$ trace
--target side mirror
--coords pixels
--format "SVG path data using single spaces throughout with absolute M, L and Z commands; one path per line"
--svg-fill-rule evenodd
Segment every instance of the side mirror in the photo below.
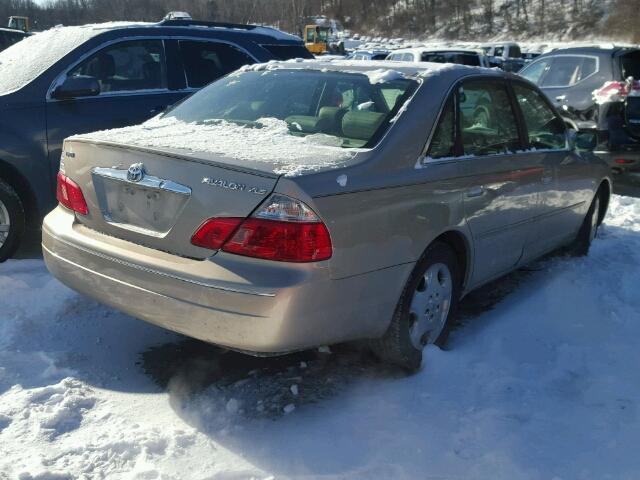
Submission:
M 53 98 L 61 100 L 82 97 L 95 96 L 99 94 L 101 90 L 99 82 L 95 77 L 89 76 L 74 76 L 70 77 L 67 77 L 64 82 L 55 89 L 52 94 Z

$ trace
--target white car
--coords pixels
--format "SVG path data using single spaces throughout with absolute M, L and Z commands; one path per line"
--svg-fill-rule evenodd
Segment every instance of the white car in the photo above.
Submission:
M 481 50 L 452 48 L 453 49 L 443 48 L 436 49 L 423 47 L 421 48 L 416 48 L 400 49 L 395 51 L 388 56 L 386 60 L 397 61 L 419 62 L 450 63 L 483 67 L 489 67 L 489 63 L 487 57 Z

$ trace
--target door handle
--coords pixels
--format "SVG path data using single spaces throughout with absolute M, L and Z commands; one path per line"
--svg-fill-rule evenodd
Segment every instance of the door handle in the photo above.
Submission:
M 546 185 L 551 183 L 553 179 L 553 176 L 550 174 L 543 174 L 541 181 L 542 183 Z
M 555 100 L 559 102 L 564 102 L 562 101 L 566 100 L 566 95 L 560 95 L 555 97 Z
M 474 186 L 467 190 L 466 195 L 466 197 L 470 198 L 482 196 L 483 195 L 485 190 L 483 186 Z
M 154 114 L 159 113 L 163 111 L 167 108 L 167 106 L 161 105 L 159 106 L 153 107 L 149 112 L 149 113 Z

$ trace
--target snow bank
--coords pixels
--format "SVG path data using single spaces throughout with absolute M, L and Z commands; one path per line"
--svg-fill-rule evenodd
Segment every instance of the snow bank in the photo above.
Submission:
M 496 480 L 581 479 L 635 479 L 640 468 L 636 445 L 640 434 L 640 351 L 637 346 L 640 329 L 640 200 L 614 196 L 605 224 L 588 258 L 553 257 L 539 263 L 527 273 L 517 273 L 479 292 L 462 304 L 462 325 L 452 333 L 447 351 L 428 347 L 422 372 L 410 377 L 399 375 L 355 353 L 350 356 L 338 349 L 278 359 L 246 359 L 233 366 L 237 378 L 224 377 L 230 365 L 222 363 L 229 354 L 217 353 L 217 361 L 201 354 L 204 349 L 199 342 L 184 343 L 179 336 L 128 317 L 74 293 L 50 277 L 40 260 L 8 261 L 0 270 L 0 478 L 41 479 L 139 479 L 288 478 L 411 479 L 426 478 Z M 158 388 L 143 371 L 153 367 L 167 378 L 168 387 Z M 152 347 L 158 349 L 155 366 L 145 354 Z M 489 309 L 485 304 L 490 296 L 502 298 Z
M 336 146 L 338 138 L 320 134 L 299 137 L 291 135 L 286 122 L 272 118 L 259 119 L 257 123 L 261 124 L 262 128 L 244 126 L 224 121 L 206 124 L 186 123 L 171 117 L 160 118 L 156 117 L 141 125 L 91 133 L 72 138 L 82 138 L 156 148 L 165 148 L 183 150 L 195 154 L 204 153 L 222 156 L 244 161 L 263 166 L 277 174 L 292 176 L 343 166 L 353 159 L 356 152 L 352 149 L 344 149 Z

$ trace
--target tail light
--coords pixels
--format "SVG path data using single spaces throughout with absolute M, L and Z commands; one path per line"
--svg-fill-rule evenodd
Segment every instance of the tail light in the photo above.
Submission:
M 64 206 L 80 214 L 84 215 L 88 215 L 88 207 L 81 189 L 77 184 L 61 172 L 58 172 L 57 179 L 57 187 L 56 196 L 58 201 Z
M 315 213 L 301 201 L 279 194 L 274 194 L 248 219 L 234 218 L 214 218 L 206 221 L 194 234 L 191 241 L 195 245 L 212 249 L 220 249 L 228 253 L 277 261 L 294 262 L 313 262 L 329 259 L 332 254 L 332 245 L 329 233 L 325 225 Z
M 601 87 L 593 92 L 593 97 L 596 103 L 600 104 L 610 102 L 624 102 L 628 96 L 640 96 L 640 81 L 631 79 L 624 81 L 608 81 Z
M 622 158 L 618 158 L 614 160 L 614 163 L 620 165 L 627 165 L 635 163 L 634 160 Z

